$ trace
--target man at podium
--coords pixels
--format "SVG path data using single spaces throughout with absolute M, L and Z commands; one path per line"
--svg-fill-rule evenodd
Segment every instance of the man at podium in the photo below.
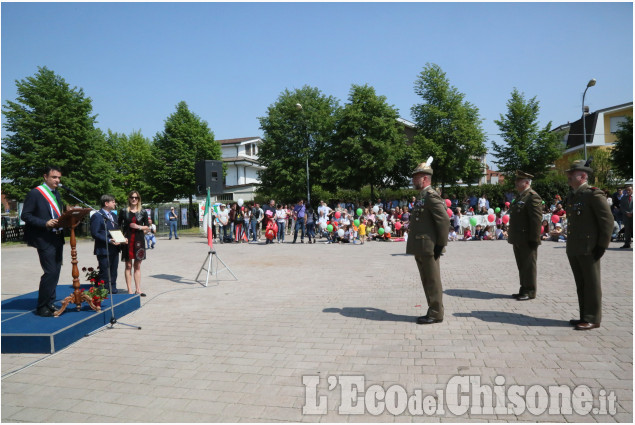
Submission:
M 60 168 L 49 164 L 44 170 L 44 183 L 30 191 L 25 198 L 21 219 L 25 222 L 25 239 L 28 245 L 36 248 L 43 271 L 40 281 L 37 305 L 37 314 L 44 317 L 51 317 L 58 309 L 54 304 L 56 297 L 56 289 L 59 279 L 63 257 L 64 234 L 62 228 L 58 226 L 58 219 L 62 214 L 64 207 L 57 189 L 62 175 Z

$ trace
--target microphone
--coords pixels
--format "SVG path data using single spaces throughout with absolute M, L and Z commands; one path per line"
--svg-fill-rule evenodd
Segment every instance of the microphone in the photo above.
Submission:
M 63 189 L 72 194 L 78 195 L 76 193 L 76 192 L 69 187 L 64 185 L 61 183 L 59 183 L 58 186 L 59 187 Z

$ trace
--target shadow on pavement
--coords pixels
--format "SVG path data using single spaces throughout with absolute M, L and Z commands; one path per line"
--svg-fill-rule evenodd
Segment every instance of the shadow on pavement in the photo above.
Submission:
M 163 274 L 159 274 L 155 275 L 152 275 L 148 277 L 159 279 L 171 281 L 177 283 L 187 284 L 189 285 L 196 284 L 196 282 L 195 281 L 190 279 L 186 279 L 180 276 L 175 275 Z
M 327 308 L 323 309 L 323 312 L 328 313 L 338 313 L 346 317 L 351 317 L 379 321 L 413 322 L 416 322 L 417 316 L 399 315 L 390 313 L 380 309 L 367 307 L 345 307 L 341 308 Z
M 487 300 L 501 298 L 507 298 L 511 299 L 511 295 L 506 295 L 487 292 L 475 290 L 465 289 L 449 289 L 444 291 L 445 295 L 467 298 L 471 298 Z
M 524 314 L 496 311 L 473 311 L 470 313 L 454 313 L 453 315 L 457 317 L 473 317 L 486 322 L 491 322 L 513 324 L 521 326 L 561 327 L 570 327 L 569 322 L 564 320 L 560 320 L 532 317 Z

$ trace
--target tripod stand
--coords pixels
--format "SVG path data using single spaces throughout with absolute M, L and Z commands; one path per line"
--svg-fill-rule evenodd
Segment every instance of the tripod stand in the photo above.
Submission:
M 110 242 L 108 235 L 108 226 L 107 224 L 109 220 L 106 214 L 103 214 L 99 211 L 91 207 L 83 201 L 72 194 L 70 189 L 64 186 L 60 185 L 64 190 L 65 188 L 69 195 L 87 207 L 92 208 L 95 214 L 99 214 L 102 218 L 103 228 L 104 232 L 103 234 L 106 256 L 106 264 L 107 268 L 109 292 L 111 297 L 110 310 L 111 315 L 110 326 L 106 325 L 90 333 L 86 334 L 87 337 L 106 329 L 112 329 L 118 322 L 119 324 L 133 328 L 141 329 L 141 327 L 120 322 L 117 321 L 114 306 L 114 295 L 112 289 L 112 282 L 110 256 L 109 248 Z M 97 239 L 97 235 L 93 237 Z M 114 222 L 113 224 L 113 230 L 114 228 Z
M 208 252 L 207 257 L 205 261 L 199 271 L 195 279 L 196 282 L 199 283 L 198 278 L 204 269 L 207 273 L 207 274 L 204 286 L 207 287 L 209 282 L 210 274 L 215 274 L 213 275 L 217 278 L 214 280 L 218 281 L 218 273 L 225 270 L 229 271 L 236 281 L 238 279 L 231 270 L 222 260 L 218 255 L 215 250 L 211 249 Z M 218 265 L 219 261 L 225 267 L 219 271 Z M 216 259 L 216 267 L 215 272 L 213 262 L 214 256 Z M 207 268 L 204 267 L 207 265 Z

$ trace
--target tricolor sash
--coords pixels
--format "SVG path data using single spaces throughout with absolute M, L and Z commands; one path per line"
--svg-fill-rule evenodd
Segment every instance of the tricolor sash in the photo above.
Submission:
M 52 218 L 57 218 L 61 216 L 61 209 L 58 204 L 57 199 L 54 195 L 50 189 L 46 184 L 42 184 L 36 188 L 49 203 L 51 208 Z M 54 216 L 53 212 L 57 213 L 57 217 Z

